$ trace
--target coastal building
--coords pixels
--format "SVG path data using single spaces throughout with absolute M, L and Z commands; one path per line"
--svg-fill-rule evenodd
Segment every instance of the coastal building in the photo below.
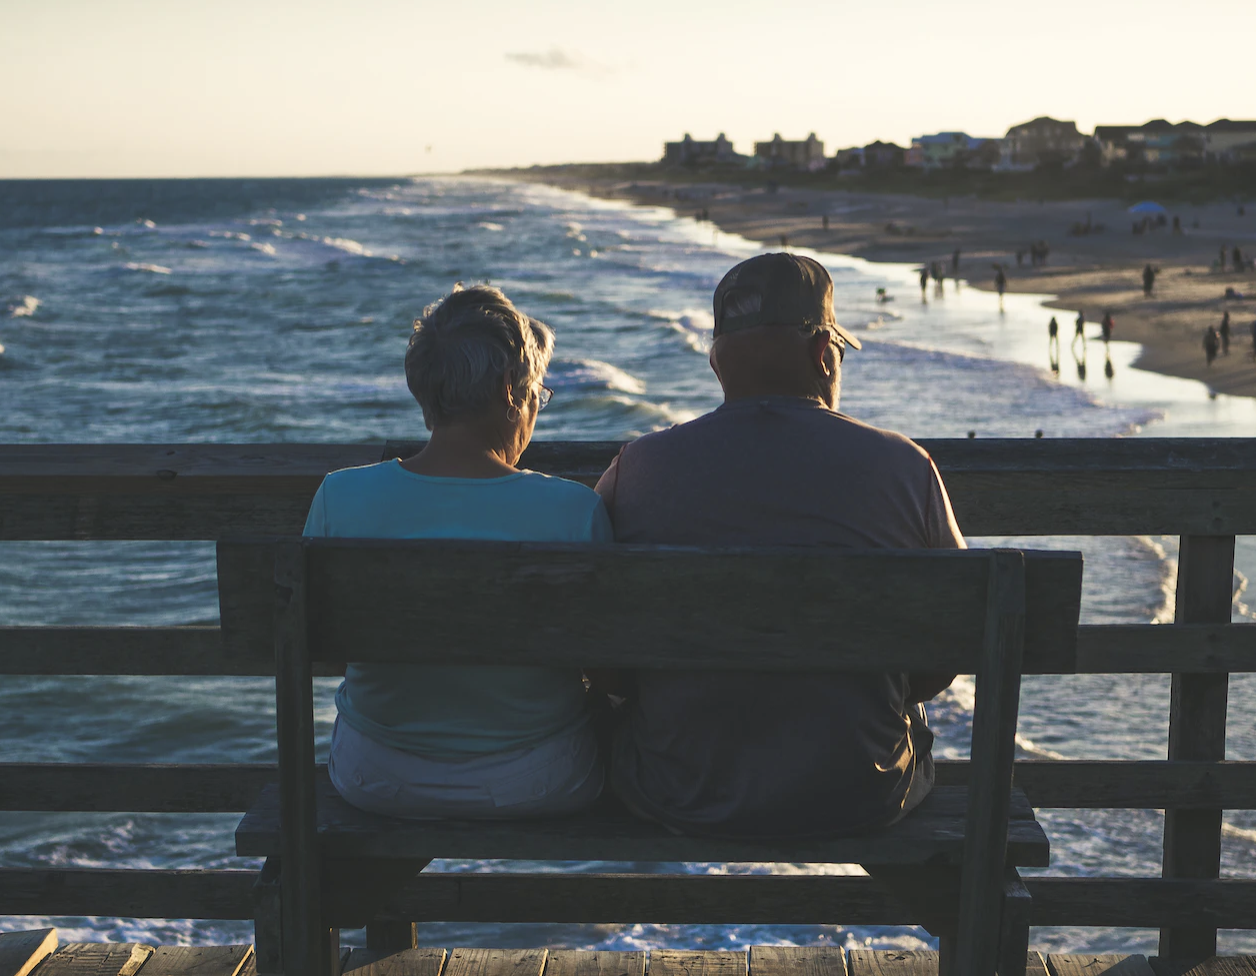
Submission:
M 1075 121 L 1063 121 L 1044 116 L 1010 127 L 1002 141 L 1001 168 L 1012 170 L 1027 170 L 1046 165 L 1058 165 L 1073 162 L 1079 157 L 1088 140 L 1078 130 Z
M 1097 126 L 1094 135 L 1102 164 L 1157 168 L 1187 168 L 1205 163 L 1231 164 L 1251 159 L 1251 145 L 1256 142 L 1256 121 L 1217 120 L 1207 125 L 1189 121 L 1173 124 L 1161 118 L 1136 126 Z
M 875 170 L 901 167 L 904 163 L 904 148 L 893 143 L 888 143 L 879 140 L 865 146 L 838 150 L 832 160 L 840 170 L 864 169 Z
M 995 138 L 973 137 L 963 132 L 950 131 L 912 138 L 912 147 L 904 153 L 904 164 L 926 169 L 955 168 L 988 169 L 998 165 L 1002 152 L 1001 140 Z
M 694 140 L 690 134 L 686 133 L 681 141 L 665 142 L 662 162 L 666 164 L 690 166 L 696 165 L 730 163 L 738 161 L 743 158 L 736 153 L 730 140 L 721 132 L 715 140 L 706 141 Z
M 754 143 L 754 156 L 762 160 L 769 167 L 784 167 L 812 171 L 823 169 L 827 163 L 824 152 L 824 144 L 812 131 L 805 140 L 784 140 L 779 133 L 774 134 L 773 140 Z

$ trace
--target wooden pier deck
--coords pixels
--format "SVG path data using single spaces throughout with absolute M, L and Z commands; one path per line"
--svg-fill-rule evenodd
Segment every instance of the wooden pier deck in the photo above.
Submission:
M 709 976 L 935 976 L 939 960 L 937 952 L 889 950 L 845 950 L 839 947 L 754 946 L 744 951 L 703 951 L 664 949 L 620 952 L 553 949 L 418 948 L 385 954 L 366 949 L 343 949 L 341 956 L 342 976 Z M 72 943 L 59 946 L 55 928 L 0 934 L 0 976 L 254 976 L 256 971 L 252 945 L 195 947 L 112 943 Z M 1256 976 L 1256 956 L 1218 957 L 1193 965 L 1137 955 L 1045 954 L 1030 952 L 1026 976 Z

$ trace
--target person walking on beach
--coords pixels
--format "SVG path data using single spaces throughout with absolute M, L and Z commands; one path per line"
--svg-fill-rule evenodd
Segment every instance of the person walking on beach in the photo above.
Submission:
M 999 307 L 1002 312 L 1004 294 L 1006 289 L 1007 279 L 1005 273 L 1001 264 L 996 266 L 995 285 L 999 298 Z
M 1110 311 L 1105 311 L 1101 324 L 1102 338 L 1106 345 L 1110 340 L 1114 325 L 1114 320 Z M 1082 314 L 1079 311 L 1079 316 Z
M 1149 262 L 1145 267 L 1142 274 L 1143 289 L 1145 297 L 1150 297 L 1152 293 L 1157 272 Z
M 959 270 L 960 264 L 961 251 L 958 247 L 954 249 L 952 256 L 952 263 L 951 261 L 953 275 L 957 274 Z
M 640 437 L 625 446 L 596 485 L 611 518 L 617 543 L 674 545 L 759 545 L 953 549 L 965 546 L 937 468 L 924 450 L 907 438 L 837 413 L 843 354 L 860 343 L 834 319 L 831 278 L 818 262 L 793 254 L 763 254 L 734 266 L 715 289 L 711 364 L 725 395 L 722 406 L 695 420 Z M 903 817 L 930 791 L 933 780 L 932 740 L 922 705 L 951 684 L 951 674 L 807 674 L 640 670 L 631 684 L 625 722 L 616 730 L 611 753 L 612 787 L 631 812 L 684 833 L 726 836 L 841 835 L 889 824 Z
M 1225 311 L 1219 329 L 1219 335 L 1222 355 L 1228 356 L 1231 336 L 1230 315 L 1229 311 Z
M 919 270 L 919 281 L 921 293 L 921 300 L 923 304 L 927 302 L 926 294 L 928 284 L 930 277 L 929 270 L 927 266 L 922 266 Z
M 1079 313 L 1075 321 L 1075 331 L 1071 346 L 1075 355 L 1078 342 L 1080 340 L 1083 352 L 1083 360 L 1085 355 L 1086 339 L 1084 330 L 1085 320 L 1083 313 Z
M 1207 366 L 1211 367 L 1217 355 L 1219 344 L 1219 336 L 1216 328 L 1210 325 L 1204 335 L 1203 343 Z

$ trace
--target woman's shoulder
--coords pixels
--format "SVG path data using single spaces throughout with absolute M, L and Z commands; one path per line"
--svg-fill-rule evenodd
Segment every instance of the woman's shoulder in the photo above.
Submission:
M 594 490 L 578 482 L 530 470 L 523 470 L 517 482 L 520 490 L 534 496 L 572 505 L 583 504 L 594 506 L 600 499 Z

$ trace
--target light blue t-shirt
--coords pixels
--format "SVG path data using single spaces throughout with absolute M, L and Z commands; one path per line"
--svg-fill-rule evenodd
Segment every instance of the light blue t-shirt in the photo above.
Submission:
M 584 720 L 584 689 L 577 669 L 350 664 L 335 699 L 341 720 L 380 744 L 435 759 L 457 759 L 531 746 Z M 614 538 L 606 510 L 595 491 L 574 482 L 526 470 L 492 480 L 434 477 L 410 473 L 395 460 L 327 474 L 313 501 L 304 530 L 305 536 L 361 538 L 432 538 L 512 541 L 609 542 Z

